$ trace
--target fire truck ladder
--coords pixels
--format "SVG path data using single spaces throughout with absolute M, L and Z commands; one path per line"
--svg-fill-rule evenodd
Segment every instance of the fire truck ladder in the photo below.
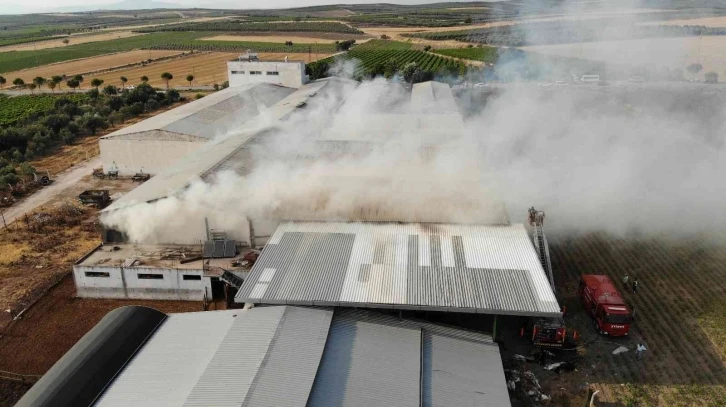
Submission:
M 534 228 L 533 237 L 534 245 L 537 251 L 539 258 L 541 264 L 548 277 L 552 290 L 556 295 L 556 288 L 554 282 L 553 274 L 550 257 L 549 249 L 546 237 L 543 230 L 544 212 L 535 211 L 533 207 L 530 211 L 530 224 L 532 224 Z

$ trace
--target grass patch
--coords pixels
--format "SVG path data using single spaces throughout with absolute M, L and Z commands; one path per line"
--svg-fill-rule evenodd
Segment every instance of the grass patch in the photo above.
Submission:
M 698 317 L 698 322 L 699 325 L 721 355 L 722 359 L 726 362 L 726 302 L 722 302 L 716 305 L 713 310 Z
M 472 48 L 463 48 L 441 49 L 434 49 L 432 52 L 442 55 L 458 58 L 491 63 L 496 62 L 498 55 L 498 50 L 494 47 L 476 47 Z
M 412 48 L 412 44 L 410 43 L 397 41 L 387 40 L 374 39 L 356 46 L 352 49 L 356 51 L 371 50 L 408 50 Z

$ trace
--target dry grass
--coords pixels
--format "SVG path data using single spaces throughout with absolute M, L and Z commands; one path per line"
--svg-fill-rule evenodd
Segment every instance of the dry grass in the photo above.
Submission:
M 17 51 L 30 51 L 43 49 L 63 47 L 67 45 L 63 43 L 64 38 L 68 38 L 70 42 L 68 45 L 74 45 L 95 42 L 106 41 L 137 36 L 142 34 L 129 31 L 116 31 L 101 34 L 85 35 L 72 35 L 71 37 L 56 38 L 51 40 L 38 41 L 34 43 L 27 43 L 0 47 L 0 52 Z
M 210 53 L 203 53 L 167 61 L 163 61 L 141 67 L 130 68 L 92 76 L 102 79 L 107 83 L 115 83 L 121 75 L 128 78 L 130 83 L 136 83 L 141 76 L 146 76 L 150 79 L 149 83 L 153 86 L 162 87 L 167 86 L 160 76 L 163 72 L 170 72 L 174 77 L 169 83 L 170 87 L 185 86 L 190 86 L 185 77 L 190 74 L 195 75 L 194 86 L 220 84 L 227 79 L 227 62 L 239 57 L 239 53 L 228 53 L 212 52 Z M 289 56 L 291 60 L 302 60 L 306 62 L 327 57 L 330 54 L 312 54 L 309 58 L 308 54 L 268 53 L 259 53 L 260 60 L 283 60 L 285 56 Z
M 641 24 L 643 25 L 697 25 L 711 27 L 726 27 L 726 16 L 719 17 L 711 17 L 691 19 L 674 20 L 658 21 L 654 21 Z
M 80 73 L 102 70 L 134 63 L 139 63 L 150 58 L 152 59 L 181 54 L 183 51 L 151 51 L 139 50 L 82 59 L 74 61 L 48 65 L 30 69 L 6 73 L 2 74 L 11 81 L 15 78 L 23 78 L 28 84 L 34 78 L 38 76 L 49 78 L 55 75 L 72 75 Z M 86 80 L 82 85 L 85 89 L 90 86 L 90 80 Z M 65 89 L 65 84 L 61 84 L 61 88 Z

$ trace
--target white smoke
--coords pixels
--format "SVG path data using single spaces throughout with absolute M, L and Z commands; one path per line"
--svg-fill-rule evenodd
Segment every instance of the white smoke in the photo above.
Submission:
M 522 222 L 530 205 L 547 211 L 548 228 L 608 231 L 623 234 L 633 231 L 690 233 L 721 230 L 726 224 L 721 208 L 726 200 L 726 105 L 719 93 L 703 86 L 683 83 L 648 84 L 622 88 L 579 85 L 543 88 L 534 83 L 506 84 L 460 99 L 460 109 L 468 113 L 463 124 L 445 112 L 448 106 L 429 106 L 422 113 L 408 104 L 409 94 L 401 85 L 380 79 L 364 82 L 343 99 L 341 94 L 318 97 L 251 149 L 250 172 L 240 175 L 224 171 L 208 183 L 197 181 L 179 195 L 106 215 L 102 221 L 109 227 L 125 231 L 133 242 L 167 242 L 191 234 L 202 240 L 205 216 L 213 227 L 247 234 L 248 219 L 374 220 L 471 223 L 500 223 L 506 220 L 502 203 L 514 222 Z M 337 69 L 350 73 L 356 66 L 343 65 Z M 612 60 L 613 65 L 628 64 L 625 60 Z M 481 94 L 490 93 L 484 104 Z

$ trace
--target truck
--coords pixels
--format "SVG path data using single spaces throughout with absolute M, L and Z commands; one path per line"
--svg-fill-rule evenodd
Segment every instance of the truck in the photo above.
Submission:
M 79 194 L 78 198 L 81 203 L 86 206 L 92 206 L 101 209 L 107 206 L 111 201 L 110 195 L 108 190 L 88 190 Z
M 621 294 L 608 276 L 602 275 L 581 275 L 579 289 L 581 300 L 586 311 L 593 319 L 595 330 L 601 334 L 612 336 L 624 336 L 628 335 L 632 318 L 632 312 L 626 304 Z
M 534 345 L 541 348 L 574 348 L 579 338 L 579 334 L 576 330 L 567 328 L 564 319 L 560 317 L 547 318 L 547 317 L 529 318 L 527 326 L 520 329 L 520 336 L 525 336 L 529 337 Z M 543 269 L 547 276 L 553 293 L 556 294 L 557 292 L 554 280 L 548 245 L 543 226 L 545 215 L 544 211 L 538 211 L 533 207 L 528 210 L 528 219 L 529 223 L 533 228 L 533 243 Z

